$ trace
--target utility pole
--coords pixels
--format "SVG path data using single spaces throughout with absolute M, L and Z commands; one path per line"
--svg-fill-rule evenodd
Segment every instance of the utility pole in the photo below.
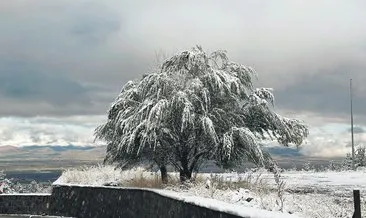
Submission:
M 353 101 L 352 97 L 353 99 L 352 86 L 352 79 L 350 79 L 350 100 L 351 108 L 350 106 L 351 110 L 351 138 L 352 154 L 352 169 L 355 169 L 355 158 L 354 141 L 354 136 L 353 119 Z

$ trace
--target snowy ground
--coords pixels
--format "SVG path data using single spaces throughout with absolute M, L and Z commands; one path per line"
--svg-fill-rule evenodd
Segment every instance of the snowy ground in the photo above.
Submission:
M 352 191 L 353 189 L 357 189 L 361 190 L 366 191 L 366 171 L 349 171 L 335 172 L 333 171 L 321 172 L 292 171 L 281 173 L 281 176 L 285 181 L 287 185 L 287 188 L 295 190 L 307 190 L 311 189 L 319 193 L 323 193 L 327 192 L 334 193 L 340 193 Z M 269 182 L 273 182 L 272 175 L 265 174 L 265 176 Z
M 366 170 L 361 170 L 359 171 L 342 171 L 338 172 L 332 171 L 319 172 L 309 171 L 288 171 L 281 173 L 281 177 L 286 184 L 286 190 L 290 192 L 301 193 L 308 194 L 306 193 L 325 194 L 343 196 L 343 195 L 352 193 L 353 189 L 357 189 L 366 194 Z M 267 172 L 262 171 L 260 172 L 256 172 L 251 174 L 252 177 L 259 177 L 267 183 L 273 187 L 275 187 L 275 183 L 272 174 Z M 231 181 L 236 181 L 240 176 L 244 177 L 245 175 L 234 173 L 229 173 L 227 174 L 221 174 L 226 180 Z
M 281 177 L 285 183 L 284 200 L 284 211 L 304 217 L 352 217 L 353 209 L 353 190 L 358 189 L 361 193 L 362 211 L 365 216 L 366 212 L 366 170 L 361 171 L 323 172 L 290 171 L 282 173 Z M 247 194 L 240 194 L 240 189 L 236 195 L 233 191 L 228 196 L 221 199 L 235 204 L 243 204 L 263 208 L 269 210 L 278 210 L 278 206 L 275 202 L 279 200 L 276 194 L 276 185 L 273 178 L 273 175 L 265 172 L 257 172 L 250 175 L 254 178 L 260 177 L 263 183 L 274 189 L 267 194 L 257 190 L 252 192 L 246 190 Z M 232 173 L 220 175 L 227 180 L 234 181 L 241 177 L 244 177 L 244 175 Z M 246 195 L 254 198 L 253 203 L 251 204 L 242 200 L 237 200 L 238 195 L 245 199 Z M 225 192 L 217 194 L 216 198 L 220 199 L 220 195 L 225 197 Z
M 279 211 L 283 202 L 283 212 L 286 214 L 291 214 L 298 217 L 328 218 L 341 217 L 352 217 L 353 211 L 353 198 L 352 189 L 359 189 L 361 192 L 362 214 L 366 215 L 366 170 L 361 171 L 323 172 L 291 171 L 283 172 L 281 177 L 285 183 L 282 193 L 283 197 L 278 197 L 278 189 L 271 173 L 263 171 L 259 171 L 251 173 L 198 174 L 196 183 L 183 185 L 175 184 L 169 185 L 163 188 L 169 192 L 173 192 L 188 199 L 196 199 L 195 196 L 214 199 L 226 202 L 241 210 L 262 209 L 270 211 Z M 117 183 L 127 187 L 130 181 L 145 178 L 156 179 L 159 175 L 149 172 L 144 172 L 140 169 L 124 172 L 115 171 L 113 168 L 105 168 L 101 169 L 97 167 L 84 170 L 84 172 L 72 171 L 65 172 L 56 183 L 66 183 L 92 185 L 103 185 L 107 183 Z M 170 174 L 171 179 L 177 178 L 177 174 Z

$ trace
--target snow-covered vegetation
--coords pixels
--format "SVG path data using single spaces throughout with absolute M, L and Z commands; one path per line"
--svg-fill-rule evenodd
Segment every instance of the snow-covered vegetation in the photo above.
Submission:
M 79 184 L 88 185 L 97 185 L 120 186 L 132 186 L 136 187 L 137 185 L 132 182 L 137 181 L 141 182 L 145 179 L 148 181 L 143 185 L 139 185 L 142 187 L 150 187 L 150 184 L 152 184 L 154 177 L 158 177 L 155 173 L 151 173 L 147 172 L 144 168 L 140 167 L 133 168 L 128 170 L 122 170 L 111 165 L 104 166 L 102 165 L 95 166 L 87 166 L 78 168 L 74 168 L 68 169 L 63 172 L 61 176 L 55 183 Z
M 104 141 L 108 144 L 105 164 L 116 164 L 126 170 L 120 171 L 109 166 L 104 170 L 103 166 L 66 171 L 57 182 L 64 183 L 80 183 L 92 185 L 110 185 L 152 187 L 176 191 L 177 193 L 207 197 L 222 200 L 233 204 L 272 210 L 309 217 L 350 217 L 352 213 L 352 205 L 350 199 L 352 184 L 348 183 L 338 187 L 339 180 L 330 172 L 317 172 L 307 163 L 302 171 L 291 171 L 280 174 L 280 170 L 270 154 L 262 150 L 263 141 L 276 141 L 283 146 L 300 145 L 308 135 L 308 129 L 302 121 L 282 117 L 274 111 L 274 96 L 271 89 L 253 87 L 253 80 L 258 77 L 252 68 L 230 61 L 225 51 L 216 51 L 210 54 L 205 53 L 201 47 L 197 46 L 191 50 L 182 52 L 167 59 L 149 74 L 145 74 L 140 80 L 130 81 L 123 88 L 109 109 L 107 122 L 97 128 L 95 132 L 96 138 Z M 234 168 L 248 161 L 268 170 L 253 173 L 209 174 L 197 174 L 200 165 L 207 161 L 212 161 L 222 168 Z M 145 171 L 140 168 L 133 168 L 138 163 L 157 165 L 161 173 L 162 182 L 158 182 L 158 173 Z M 333 163 L 329 165 L 335 170 L 349 169 L 349 157 L 342 163 Z M 363 166 L 365 150 L 358 149 L 356 154 L 357 166 Z M 172 166 L 177 173 L 167 173 L 167 166 Z M 356 178 L 366 180 L 364 174 L 357 174 Z M 342 170 L 343 176 L 354 174 Z M 328 186 L 317 185 L 321 183 Z
M 168 184 L 164 184 L 159 178 L 159 173 L 148 171 L 141 167 L 123 171 L 113 166 L 101 166 L 87 167 L 76 169 L 72 169 L 65 171 L 56 183 L 66 184 L 103 185 L 111 186 L 158 188 L 164 190 L 174 191 L 178 194 L 185 196 L 197 196 L 215 199 L 243 207 L 247 207 L 263 209 L 271 211 L 282 211 L 285 213 L 295 214 L 301 217 L 315 217 L 329 218 L 340 217 L 351 217 L 353 209 L 352 189 L 361 189 L 361 197 L 366 191 L 366 170 L 361 168 L 359 171 L 326 171 L 322 172 L 308 171 L 285 171 L 280 174 L 283 182 L 281 187 L 274 180 L 274 175 L 263 169 L 255 170 L 250 170 L 245 173 L 237 173 L 207 174 L 201 173 L 194 175 L 195 181 L 180 183 L 178 173 L 169 173 L 170 181 Z M 361 200 L 363 213 L 366 213 L 366 200 L 363 196 Z
M 50 193 L 51 191 L 51 183 L 40 183 L 36 181 L 31 181 L 30 183 L 24 184 L 17 182 L 13 182 L 15 181 L 11 178 L 7 178 L 5 173 L 2 171 L 0 171 L 0 194 L 21 193 Z
M 284 118 L 273 111 L 274 101 L 274 96 L 270 88 L 257 88 L 253 87 L 253 80 L 258 77 L 252 68 L 230 61 L 225 51 L 216 51 L 208 55 L 199 45 L 191 50 L 179 53 L 166 60 L 155 70 L 149 74 L 145 74 L 140 80 L 130 81 L 124 86 L 109 110 L 107 122 L 96 129 L 96 137 L 108 143 L 106 162 L 132 165 L 138 161 L 145 161 L 154 162 L 159 166 L 163 181 L 167 181 L 166 172 L 166 166 L 171 165 L 179 172 L 181 181 L 191 179 L 193 172 L 198 170 L 200 165 L 207 160 L 214 160 L 216 164 L 227 168 L 237 166 L 247 161 L 269 168 L 276 173 L 276 165 L 269 154 L 260 149 L 262 140 L 275 140 L 286 147 L 291 144 L 299 146 L 308 135 L 308 129 L 300 120 Z
M 319 172 L 330 171 L 348 171 L 353 170 L 352 163 L 353 163 L 351 154 L 347 153 L 345 158 L 343 160 L 339 160 L 335 161 L 331 159 L 327 165 L 323 165 L 317 166 L 316 167 L 309 162 L 305 162 L 301 167 L 297 167 L 295 166 L 291 169 L 294 171 L 298 170 L 305 171 Z M 357 146 L 355 149 L 355 158 L 354 163 L 357 170 L 362 170 L 366 169 L 366 152 L 365 154 L 366 147 L 362 146 Z

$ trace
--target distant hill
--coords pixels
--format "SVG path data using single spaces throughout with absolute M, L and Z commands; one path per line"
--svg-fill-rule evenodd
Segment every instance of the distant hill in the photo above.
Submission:
M 2 154 L 13 154 L 20 153 L 21 151 L 21 149 L 17 147 L 8 145 L 9 146 L 0 146 L 0 157 L 1 155 Z
M 105 146 L 80 146 L 70 145 L 66 146 L 54 145 L 41 146 L 35 145 L 30 146 L 0 146 L 0 156 L 1 160 L 10 160 L 14 161 L 18 159 L 23 161 L 26 160 L 90 160 L 103 159 L 105 155 Z
M 106 146 L 79 146 L 71 145 L 65 146 L 55 145 L 43 146 L 33 145 L 31 146 L 0 146 L 0 170 L 10 171 L 25 170 L 60 170 L 68 168 L 100 163 L 104 160 L 105 154 Z
M 101 163 L 105 156 L 106 146 L 80 146 L 70 145 L 66 146 L 56 145 L 43 146 L 34 145 L 30 146 L 0 146 L 0 169 L 39 169 L 43 168 L 52 169 L 61 169 L 84 165 Z M 309 157 L 302 155 L 299 149 L 279 146 L 263 147 L 263 149 L 269 152 L 281 167 L 285 168 L 289 168 L 295 165 L 299 167 L 308 162 L 310 162 L 315 165 L 328 165 L 330 158 L 325 158 Z M 210 172 L 216 168 L 213 163 L 208 162 L 202 171 Z
M 91 150 L 97 147 L 93 146 L 81 146 L 69 145 L 65 146 L 57 145 L 48 145 L 44 146 L 32 145 L 30 146 L 25 146 L 21 147 L 23 151 L 24 150 L 36 150 L 42 148 L 48 148 L 54 151 L 59 152 L 73 150 L 77 151 L 78 150 L 84 151 L 85 150 Z
M 268 151 L 268 152 L 274 156 L 283 157 L 302 157 L 303 155 L 304 154 L 300 153 L 300 150 L 296 148 L 292 148 L 283 146 L 282 147 L 278 146 L 274 146 L 272 147 L 264 147 L 264 150 Z

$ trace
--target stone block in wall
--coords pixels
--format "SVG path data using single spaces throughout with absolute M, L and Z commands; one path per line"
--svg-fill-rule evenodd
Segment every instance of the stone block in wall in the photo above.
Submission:
M 0 214 L 28 214 L 35 215 L 48 214 L 48 208 L 49 204 L 50 194 L 1 194 L 0 197 Z

